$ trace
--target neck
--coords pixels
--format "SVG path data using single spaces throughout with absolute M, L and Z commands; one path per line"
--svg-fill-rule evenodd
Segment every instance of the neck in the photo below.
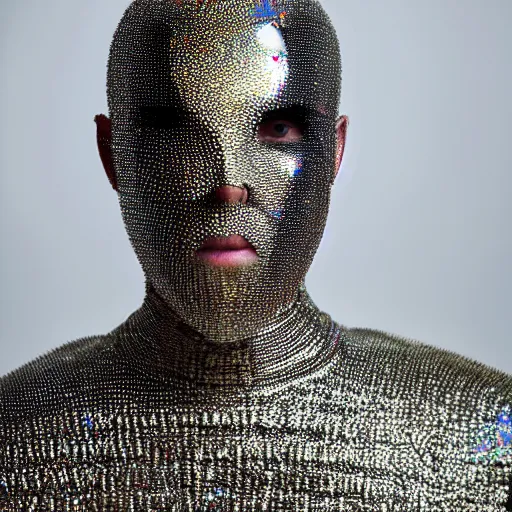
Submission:
M 340 327 L 331 320 L 330 316 L 318 310 L 303 285 L 299 287 L 294 302 L 255 334 L 245 339 L 222 343 L 209 340 L 186 324 L 157 293 L 149 284 L 143 305 L 118 328 L 119 334 L 130 357 L 141 371 L 164 380 L 184 379 L 195 384 L 226 388 L 257 387 L 294 380 L 314 372 L 324 366 L 334 354 L 340 337 Z

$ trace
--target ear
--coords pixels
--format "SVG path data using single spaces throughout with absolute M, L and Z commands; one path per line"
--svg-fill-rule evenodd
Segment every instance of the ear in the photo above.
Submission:
M 336 177 L 339 171 L 342 161 L 344 153 L 346 141 L 346 136 L 349 123 L 349 118 L 346 116 L 342 116 L 337 120 L 336 125 L 337 147 L 336 153 L 335 170 L 333 181 Z
M 113 162 L 111 145 L 112 139 L 111 124 L 111 120 L 103 114 L 95 116 L 94 120 L 97 127 L 97 142 L 99 154 L 105 171 L 110 183 L 114 190 L 118 191 L 116 177 Z

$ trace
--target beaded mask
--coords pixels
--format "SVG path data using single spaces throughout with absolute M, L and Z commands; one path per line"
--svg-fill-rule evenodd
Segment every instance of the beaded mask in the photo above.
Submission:
M 255 1 L 241 0 L 137 0 L 128 8 L 115 34 L 111 49 L 108 74 L 108 96 L 112 127 L 112 148 L 121 210 L 129 237 L 149 283 L 185 324 L 212 341 L 231 341 L 252 336 L 292 307 L 320 242 L 327 217 L 332 182 L 335 174 L 336 135 L 335 128 L 339 99 L 341 66 L 337 36 L 323 8 L 314 0 Z M 256 263 L 232 268 L 212 267 L 197 258 L 197 252 L 206 238 L 240 235 L 254 247 L 258 257 Z M 296 118 L 304 129 L 301 139 L 288 143 L 262 142 L 258 137 L 258 126 L 266 120 L 283 116 Z M 224 203 L 214 200 L 214 191 L 225 184 L 247 189 L 249 199 L 243 203 Z

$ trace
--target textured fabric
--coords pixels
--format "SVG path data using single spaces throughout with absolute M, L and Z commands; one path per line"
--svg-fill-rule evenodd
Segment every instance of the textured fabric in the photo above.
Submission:
M 335 32 L 320 4 L 313 0 L 137 0 L 128 8 L 116 32 L 109 59 L 108 94 L 113 133 L 104 135 L 111 152 L 101 157 L 112 165 L 125 225 L 146 277 L 147 293 L 143 306 L 111 334 L 74 341 L 19 369 L 0 380 L 0 509 L 16 511 L 348 511 L 503 511 L 507 509 L 512 444 L 511 377 L 458 356 L 385 333 L 341 326 L 315 307 L 304 288 L 304 278 L 323 234 L 340 142 L 336 121 L 340 88 L 340 54 Z M 218 265 L 227 251 L 204 252 L 209 243 L 227 243 L 231 237 L 252 247 L 252 264 Z M 237 189 L 245 201 L 218 201 L 218 191 Z M 230 253 L 231 262 L 249 262 Z M 298 137 L 280 136 L 296 128 Z M 274 137 L 261 136 L 269 125 Z
M 141 309 L 109 335 L 83 339 L 70 343 L 4 377 L 1 382 L 0 451 L 0 509 L 5 510 L 193 511 L 302 510 L 377 511 L 506 511 L 511 460 L 503 414 L 511 402 L 512 380 L 505 374 L 451 353 L 380 331 L 348 328 L 334 324 L 328 315 L 318 313 L 303 289 L 297 309 L 313 313 L 328 335 L 324 344 L 309 343 L 289 352 L 267 350 L 266 363 L 261 367 L 252 364 L 258 349 L 249 345 L 212 344 L 185 354 L 184 347 L 159 345 L 155 328 L 162 334 L 158 300 L 147 299 Z M 501 421 L 501 435 L 494 428 Z
M 107 80 L 109 109 L 112 120 L 112 150 L 115 166 L 120 206 L 126 228 L 145 275 L 172 310 L 192 328 L 214 341 L 230 342 L 258 334 L 293 301 L 319 245 L 327 217 L 335 167 L 336 129 L 340 91 L 340 51 L 335 31 L 320 4 L 314 0 L 285 0 L 260 2 L 253 0 L 196 1 L 138 0 L 129 6 L 115 33 L 110 53 Z M 197 254 L 207 238 L 241 236 L 254 247 L 258 257 L 257 263 L 228 269 L 206 264 Z M 286 144 L 277 137 L 261 141 L 260 127 L 271 120 L 286 126 L 300 125 L 304 135 Z M 224 185 L 247 190 L 247 202 L 228 203 L 216 200 L 215 192 Z

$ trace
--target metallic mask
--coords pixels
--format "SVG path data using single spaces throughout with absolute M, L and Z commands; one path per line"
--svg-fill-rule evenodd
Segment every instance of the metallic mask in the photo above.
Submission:
M 113 135 L 112 146 L 121 210 L 129 236 L 148 282 L 182 320 L 211 341 L 232 341 L 250 337 L 292 309 L 323 234 L 329 206 L 330 191 L 335 172 L 336 132 L 341 68 L 338 42 L 333 28 L 321 5 L 313 0 L 256 1 L 137 0 L 127 9 L 112 42 L 108 73 L 108 96 Z M 196 251 L 208 237 L 240 235 L 253 245 L 259 257 L 256 264 L 234 268 L 212 267 L 197 259 Z M 262 142 L 257 135 L 260 123 L 283 114 L 296 117 L 304 127 L 303 139 L 289 143 Z M 215 200 L 215 191 L 224 184 L 247 188 L 247 203 L 223 203 Z
M 340 326 L 315 306 L 306 293 L 303 280 L 323 233 L 335 167 L 335 123 L 339 91 L 340 60 L 335 34 L 320 6 L 311 0 L 275 2 L 138 0 L 128 9 L 116 33 L 111 54 L 108 80 L 115 178 L 127 231 L 146 274 L 148 291 L 143 306 L 107 335 L 83 338 L 62 346 L 0 380 L 0 511 L 151 511 L 238 512 L 511 511 L 512 421 L 512 378 L 449 352 L 381 331 Z M 241 267 L 218 267 L 197 258 L 196 250 L 210 237 L 242 235 L 257 249 L 257 262 Z M 292 143 L 269 143 L 258 136 L 265 119 L 289 118 L 289 112 L 301 119 L 305 132 Z M 217 193 L 224 184 L 247 189 L 249 200 L 228 204 Z M 113 179 L 111 153 L 106 151 L 106 174 Z

